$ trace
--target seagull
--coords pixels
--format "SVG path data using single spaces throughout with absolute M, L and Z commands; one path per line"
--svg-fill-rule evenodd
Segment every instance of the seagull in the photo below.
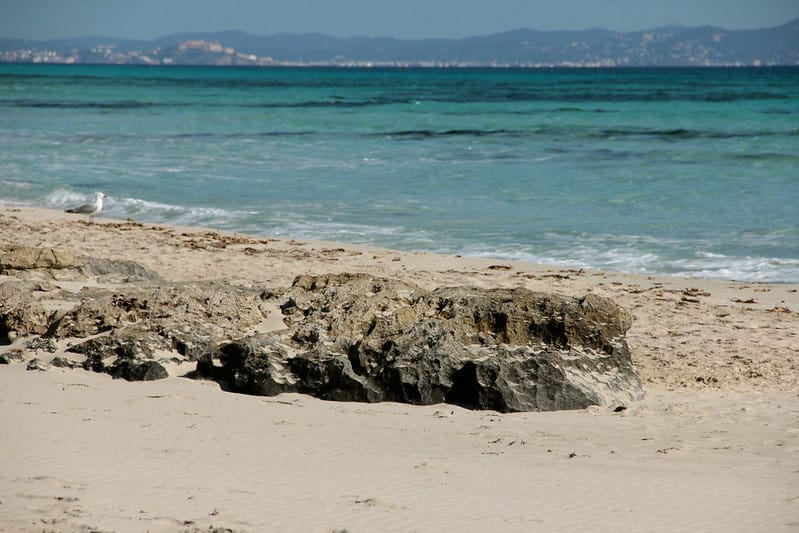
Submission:
M 87 214 L 89 215 L 90 224 L 93 222 L 94 215 L 100 212 L 103 207 L 103 200 L 107 196 L 101 192 L 95 193 L 91 202 L 77 207 L 65 210 L 66 213 Z

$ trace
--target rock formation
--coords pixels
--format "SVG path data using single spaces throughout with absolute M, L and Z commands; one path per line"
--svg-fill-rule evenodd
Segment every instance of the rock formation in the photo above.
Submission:
M 228 344 L 198 360 L 199 374 L 224 381 L 231 390 L 255 394 L 271 395 L 288 391 L 305 393 L 329 400 L 364 401 L 396 401 L 416 404 L 455 403 L 472 408 L 511 411 L 569 409 L 628 402 L 642 396 L 641 384 L 633 367 L 624 334 L 631 325 L 631 315 L 607 299 L 591 295 L 579 299 L 515 289 L 444 288 L 428 291 L 400 282 L 366 275 L 298 276 L 281 307 L 289 330 L 281 335 L 253 335 Z
M 290 288 L 272 291 L 215 283 L 168 283 L 137 263 L 77 258 L 59 251 L 9 247 L 0 250 L 0 272 L 16 276 L 0 284 L 0 345 L 25 337 L 27 350 L 52 354 L 52 367 L 69 368 L 77 366 L 130 380 L 159 379 L 168 376 L 162 363 L 196 361 L 198 376 L 217 380 L 233 391 L 263 395 L 297 391 L 330 400 L 407 402 L 414 404 L 453 403 L 477 409 L 520 411 L 582 408 L 591 405 L 625 404 L 643 395 L 624 336 L 631 324 L 630 314 L 606 298 L 593 295 L 575 298 L 516 289 L 487 289 L 452 287 L 424 290 L 408 282 L 357 274 L 335 274 L 297 277 Z M 275 331 L 262 327 L 269 313 L 281 313 L 285 328 Z M 58 281 L 67 278 L 88 281 L 79 292 L 63 290 Z M 49 367 L 43 360 L 32 366 L 40 370 Z M 17 358 L 7 354 L 2 361 L 11 363 Z M 111 280 L 104 288 L 97 280 Z
M 168 284 L 156 274 L 134 262 L 74 258 L 60 251 L 20 247 L 0 248 L 0 273 L 21 278 L 0 283 L 0 344 L 9 344 L 18 338 L 29 337 L 26 347 L 36 353 L 57 351 L 59 342 L 69 342 L 65 354 L 81 354 L 83 361 L 68 360 L 59 355 L 58 367 L 78 366 L 130 380 L 161 379 L 168 375 L 162 363 L 172 361 L 193 361 L 199 351 L 208 351 L 211 343 L 234 338 L 263 321 L 267 313 L 261 291 L 210 283 Z M 58 281 L 103 281 L 115 284 L 114 290 L 87 283 L 78 293 L 59 288 Z

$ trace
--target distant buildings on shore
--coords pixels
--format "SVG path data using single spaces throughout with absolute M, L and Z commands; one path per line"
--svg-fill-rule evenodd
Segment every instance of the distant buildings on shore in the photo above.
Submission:
M 106 38 L 84 38 L 38 42 L 0 38 L 0 62 L 18 63 L 153 65 L 417 67 L 615 67 L 638 66 L 748 66 L 799 65 L 799 18 L 785 25 L 761 30 L 727 30 L 711 27 L 692 28 L 668 27 L 640 32 L 614 32 L 606 30 L 543 32 L 527 29 L 485 36 L 460 39 L 407 40 L 384 38 L 336 38 L 318 34 L 257 36 L 239 32 L 226 32 L 174 35 L 148 42 Z
M 90 64 L 149 65 L 171 65 L 175 64 L 192 65 L 229 65 L 270 66 L 277 64 L 269 57 L 259 57 L 255 55 L 238 52 L 230 47 L 223 47 L 219 41 L 189 40 L 179 44 L 177 48 L 167 51 L 158 47 L 146 52 L 138 50 L 118 50 L 116 45 L 110 44 L 104 45 L 100 44 L 87 50 L 73 49 L 65 50 L 29 49 L 0 51 L 0 62 L 13 63 Z

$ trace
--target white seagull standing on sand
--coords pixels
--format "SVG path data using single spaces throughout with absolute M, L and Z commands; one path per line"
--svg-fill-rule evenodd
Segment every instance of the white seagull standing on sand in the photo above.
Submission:
M 90 224 L 93 222 L 94 215 L 100 212 L 103 207 L 103 200 L 107 196 L 101 192 L 95 193 L 91 202 L 77 207 L 65 210 L 66 213 L 87 214 L 89 215 Z

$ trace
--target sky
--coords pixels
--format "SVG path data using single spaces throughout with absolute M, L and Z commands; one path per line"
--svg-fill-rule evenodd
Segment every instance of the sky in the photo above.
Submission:
M 635 31 L 670 25 L 698 26 L 713 25 L 728 29 L 749 29 L 776 26 L 799 17 L 799 0 L 345 0 L 0 0 L 0 37 L 43 40 L 53 38 L 100 36 L 148 40 L 174 33 L 202 31 L 241 30 L 257 35 L 316 32 L 339 37 L 366 36 L 383 36 L 401 38 L 456 38 L 494 33 L 523 28 L 543 30 L 578 30 L 599 27 L 619 31 Z

